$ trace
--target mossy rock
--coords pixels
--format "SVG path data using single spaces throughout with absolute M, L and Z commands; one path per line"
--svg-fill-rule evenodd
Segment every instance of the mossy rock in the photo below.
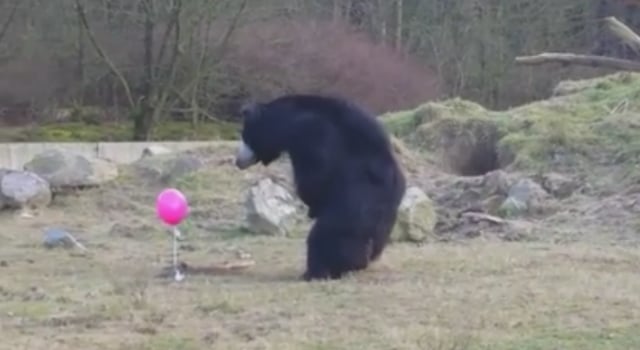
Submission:
M 417 128 L 425 123 L 446 118 L 465 116 L 472 117 L 486 115 L 487 111 L 480 105 L 470 101 L 455 98 L 453 99 L 440 102 L 431 102 L 423 104 L 412 110 L 388 113 L 380 117 L 387 130 L 392 134 L 398 137 L 403 138 L 412 135 Z
M 418 187 L 412 186 L 407 189 L 405 195 L 399 208 L 397 221 L 393 228 L 391 235 L 391 240 L 395 242 L 422 242 L 436 239 L 435 232 L 435 228 L 437 221 L 437 214 L 432 200 Z

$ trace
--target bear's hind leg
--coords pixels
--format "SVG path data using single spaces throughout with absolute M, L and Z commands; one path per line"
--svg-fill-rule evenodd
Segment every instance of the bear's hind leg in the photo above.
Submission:
M 306 269 L 302 277 L 303 280 L 308 281 L 315 279 L 326 279 L 330 278 L 330 269 L 329 262 L 331 258 L 330 255 L 333 249 L 330 242 L 324 237 L 322 237 L 327 234 L 321 232 L 317 221 L 313 227 L 307 239 L 307 250 Z
M 373 241 L 367 237 L 339 237 L 341 238 L 336 238 L 335 247 L 336 256 L 331 265 L 331 277 L 334 279 L 342 278 L 348 272 L 363 270 L 367 268 L 370 262 L 370 257 L 372 253 L 373 245 Z

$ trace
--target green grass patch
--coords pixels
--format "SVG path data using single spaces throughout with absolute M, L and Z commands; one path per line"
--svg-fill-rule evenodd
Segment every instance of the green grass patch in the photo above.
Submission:
M 75 122 L 54 123 L 20 127 L 3 127 L 0 131 L 0 142 L 119 142 L 132 140 L 132 123 L 104 123 L 100 124 L 77 121 Z M 237 139 L 239 126 L 233 123 L 220 121 L 199 123 L 195 126 L 189 122 L 165 121 L 157 125 L 152 136 L 153 141 L 173 141 L 226 140 Z

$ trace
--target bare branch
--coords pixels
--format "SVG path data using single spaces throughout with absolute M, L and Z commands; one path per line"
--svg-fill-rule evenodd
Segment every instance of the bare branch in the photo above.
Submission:
M 102 60 L 107 64 L 109 68 L 112 72 L 120 81 L 125 91 L 127 99 L 129 103 L 132 108 L 136 105 L 128 83 L 124 76 L 106 54 L 95 38 L 94 34 L 89 25 L 83 5 L 81 0 L 76 0 L 76 6 L 77 14 L 86 32 L 88 38 L 94 48 Z
M 193 82 L 188 85 L 193 85 L 190 104 L 192 113 L 192 120 L 194 124 L 198 121 L 199 114 L 202 114 L 211 119 L 213 118 L 199 106 L 198 99 L 198 94 L 201 80 L 207 75 L 203 71 L 203 67 L 208 57 L 209 52 L 209 48 L 205 45 L 202 50 L 197 65 Z M 237 10 L 234 14 L 228 27 L 224 34 L 220 43 L 216 48 L 217 54 L 217 59 L 220 60 L 226 52 L 226 48 L 232 35 L 237 27 L 242 14 L 246 8 L 248 0 L 243 0 Z M 205 42 L 208 42 L 211 23 L 209 19 L 205 36 Z
M 219 47 L 219 49 L 224 51 L 224 49 L 228 43 L 231 36 L 235 30 L 242 14 L 246 7 L 248 0 L 243 0 L 239 7 L 237 12 L 233 16 L 231 23 L 227 30 L 223 36 L 222 41 Z
M 629 71 L 640 71 L 640 62 L 633 61 L 602 56 L 573 54 L 569 53 L 543 53 L 533 56 L 524 56 L 516 57 L 515 62 L 524 65 L 540 65 L 554 63 L 558 63 L 566 65 L 577 65 L 608 68 Z
M 156 69 L 155 76 L 159 75 L 159 68 L 161 64 L 164 60 L 165 51 L 169 42 L 169 37 L 171 33 L 177 34 L 180 30 L 179 29 L 175 30 L 175 26 L 179 25 L 180 17 L 182 10 L 182 1 L 176 1 L 173 5 L 172 14 L 171 19 L 163 34 L 161 42 L 160 47 L 156 60 Z M 178 38 L 176 35 L 176 44 L 178 44 Z
M 183 0 L 176 0 L 176 2 L 173 11 L 173 19 L 172 19 L 174 31 L 174 43 L 168 69 L 169 73 L 168 74 L 167 81 L 163 83 L 164 88 L 160 92 L 157 104 L 154 108 L 152 119 L 154 123 L 157 121 L 162 110 L 163 111 L 171 90 L 168 86 L 173 86 L 178 64 L 178 58 L 180 55 L 180 47 L 181 31 L 182 29 L 180 21 L 180 17 L 182 9 Z
M 607 29 L 614 35 L 620 39 L 637 53 L 640 53 L 640 37 L 631 29 L 623 23 L 618 20 L 614 17 L 610 16 L 610 17 L 603 18 Z
M 14 19 L 17 12 L 18 6 L 20 0 L 15 0 L 13 6 L 10 11 L 6 21 L 3 24 L 1 29 L 0 30 L 0 43 L 1 43 L 8 31 Z

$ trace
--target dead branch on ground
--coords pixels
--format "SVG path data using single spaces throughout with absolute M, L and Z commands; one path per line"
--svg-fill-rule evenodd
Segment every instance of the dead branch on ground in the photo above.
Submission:
M 596 67 L 600 67 L 631 71 L 640 71 L 640 62 L 603 56 L 589 55 L 583 55 L 568 53 L 560 53 L 547 52 L 531 56 L 522 56 L 516 57 L 515 62 L 520 64 L 529 65 L 540 65 L 552 63 L 559 63 L 565 65 L 578 65 Z
M 640 62 L 624 59 L 595 55 L 585 55 L 569 53 L 548 52 L 544 52 L 536 55 L 526 56 L 521 56 L 514 58 L 517 64 L 533 66 L 556 63 L 564 65 L 578 65 L 603 68 L 607 68 L 626 71 L 636 71 L 640 72 Z M 637 53 L 640 53 L 640 37 L 632 30 L 614 17 L 607 17 L 603 19 L 606 29 L 617 38 L 631 48 Z

